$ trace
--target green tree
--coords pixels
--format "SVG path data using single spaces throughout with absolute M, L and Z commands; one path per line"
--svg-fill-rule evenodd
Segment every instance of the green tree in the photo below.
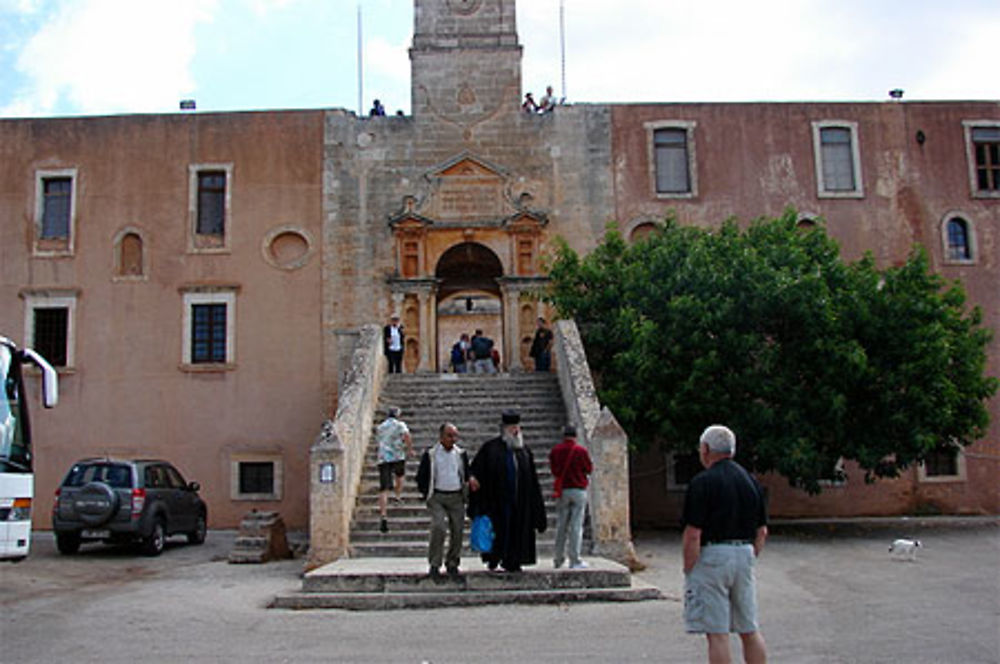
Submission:
M 991 332 L 983 327 L 979 308 L 968 309 L 963 288 L 931 272 L 927 254 L 918 246 L 901 266 L 878 270 L 870 255 L 850 264 L 841 259 L 838 246 L 821 227 L 798 228 L 793 210 L 779 218 L 757 220 L 743 231 L 731 220 L 716 231 L 681 226 L 669 217 L 658 231 L 629 246 L 612 225 L 597 249 L 582 258 L 560 240 L 551 264 L 549 299 L 563 316 L 577 319 L 602 400 L 612 408 L 638 448 L 656 443 L 668 449 L 692 450 L 705 425 L 724 422 L 738 432 L 740 461 L 760 472 L 777 471 L 796 485 L 816 493 L 840 458 L 857 461 L 869 479 L 892 476 L 944 444 L 966 445 L 982 436 L 989 422 L 985 401 L 996 392 L 998 381 L 984 374 Z

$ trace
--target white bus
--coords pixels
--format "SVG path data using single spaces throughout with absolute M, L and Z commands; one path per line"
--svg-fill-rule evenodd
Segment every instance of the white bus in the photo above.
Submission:
M 49 409 L 58 402 L 58 385 L 56 372 L 46 360 L 32 349 L 19 349 L 7 338 L 0 336 L 0 380 L 4 386 L 0 401 L 0 559 L 17 561 L 26 557 L 29 551 L 31 531 L 31 513 L 34 480 L 31 429 L 22 368 L 27 363 L 33 364 L 40 370 L 42 379 L 42 404 Z

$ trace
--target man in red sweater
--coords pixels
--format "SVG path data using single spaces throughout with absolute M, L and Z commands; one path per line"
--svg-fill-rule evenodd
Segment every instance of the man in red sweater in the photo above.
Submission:
M 569 569 L 583 569 L 589 566 L 580 557 L 584 520 L 587 504 L 588 475 L 593 471 L 592 462 L 587 449 L 576 442 L 576 428 L 569 424 L 564 430 L 564 440 L 552 449 L 549 456 L 550 470 L 555 480 L 554 493 L 557 500 L 557 526 L 555 540 L 554 567 L 559 569 L 565 561 L 564 555 L 568 538 Z

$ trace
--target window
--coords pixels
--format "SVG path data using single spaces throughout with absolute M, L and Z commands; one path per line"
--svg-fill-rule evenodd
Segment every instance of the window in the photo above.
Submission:
M 632 228 L 628 235 L 629 241 L 631 243 L 635 243 L 652 235 L 658 230 L 658 224 L 655 222 L 648 221 L 639 223 Z
M 947 222 L 947 238 L 948 256 L 950 260 L 969 260 L 971 256 L 969 245 L 967 224 L 963 219 L 957 218 L 953 218 Z
M 226 177 L 224 172 L 215 171 L 198 172 L 198 200 L 196 233 L 203 235 L 223 235 L 225 226 L 225 189 Z
M 76 169 L 61 169 L 48 171 L 38 171 L 36 175 L 35 234 L 34 250 L 36 255 L 64 255 L 71 254 L 73 250 L 73 230 L 75 222 L 75 189 Z
M 39 292 L 21 293 L 26 302 L 26 313 L 24 338 L 26 345 L 35 349 L 54 367 L 64 369 L 74 367 L 74 337 L 76 298 L 75 292 Z
M 681 491 L 685 490 L 689 482 L 703 469 L 698 450 L 686 453 L 668 452 L 666 458 L 667 491 Z
M 941 445 L 927 455 L 919 466 L 918 473 L 919 480 L 926 482 L 965 481 L 965 460 L 960 447 L 952 443 L 946 443 Z
M 974 264 L 976 260 L 976 254 L 977 250 L 975 229 L 968 217 L 962 213 L 950 210 L 943 218 L 941 229 L 941 234 L 944 251 L 945 264 Z
M 202 363 L 221 363 L 226 361 L 227 304 L 192 304 L 191 362 L 195 364 Z
M 183 293 L 184 307 L 182 366 L 190 370 L 213 370 L 233 368 L 235 357 L 234 339 L 235 329 L 235 308 L 237 287 L 229 286 L 219 287 L 198 287 Z
M 1000 122 L 993 120 L 988 121 L 978 121 L 964 122 L 969 165 L 971 190 L 974 197 L 1000 197 Z
M 114 238 L 113 245 L 113 281 L 142 281 L 146 279 L 147 273 L 147 263 L 148 259 L 143 232 L 135 228 L 128 227 L 119 231 Z
M 67 350 L 69 311 L 67 307 L 39 307 L 34 309 L 33 347 L 55 367 L 65 367 L 67 363 Z
M 244 494 L 270 494 L 274 492 L 274 462 L 244 462 L 239 464 L 239 493 Z
M 189 166 L 190 182 L 189 213 L 191 217 L 191 229 L 190 248 L 194 251 L 221 252 L 228 251 L 231 226 L 231 198 L 232 164 L 200 164 Z
M 72 179 L 67 177 L 55 177 L 51 178 L 43 178 L 43 203 L 41 239 L 67 239 L 69 235 L 72 186 Z
M 645 126 L 650 136 L 650 152 L 651 176 L 655 196 L 663 198 L 690 198 L 697 195 L 696 165 L 694 143 L 694 133 L 695 123 L 679 121 L 651 122 Z
M 280 452 L 246 452 L 234 454 L 231 458 L 231 486 L 230 497 L 234 500 L 282 500 L 283 465 Z
M 835 198 L 839 197 L 858 198 L 863 197 L 863 188 L 861 182 L 861 172 L 856 123 L 832 121 L 813 122 L 814 156 L 815 155 L 818 196 L 822 198 Z

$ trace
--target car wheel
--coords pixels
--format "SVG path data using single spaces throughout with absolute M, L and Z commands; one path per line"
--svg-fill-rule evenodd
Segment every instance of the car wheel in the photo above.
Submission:
M 195 545 L 200 545 L 205 541 L 207 530 L 206 516 L 203 514 L 199 514 L 197 520 L 195 529 L 187 533 L 187 539 L 190 544 Z
M 154 523 L 152 531 L 149 536 L 143 539 L 141 545 L 141 549 L 144 554 L 148 556 L 157 556 L 161 554 L 165 547 L 165 529 L 163 520 L 158 518 Z
M 56 545 L 59 552 L 65 555 L 71 555 L 77 552 L 79 549 L 81 542 L 79 535 L 72 533 L 56 533 Z

